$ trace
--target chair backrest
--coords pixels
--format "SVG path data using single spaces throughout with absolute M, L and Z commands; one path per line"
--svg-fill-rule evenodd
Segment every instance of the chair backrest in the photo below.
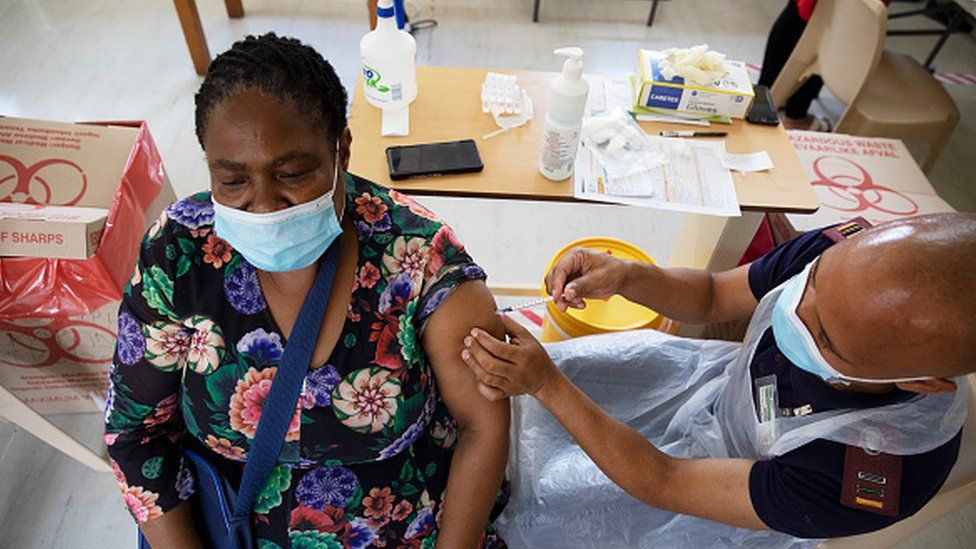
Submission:
M 887 23 L 885 7 L 881 0 L 819 0 L 804 32 L 779 76 L 773 86 L 773 95 L 776 105 L 782 105 L 807 77 L 814 74 L 822 78 L 826 87 L 842 102 L 849 105 L 856 99 L 865 82 L 879 64 L 883 52 Z
M 947 479 L 942 491 L 952 490 L 968 483 L 976 483 L 976 374 L 966 375 L 966 389 L 969 394 L 968 405 L 969 409 L 966 423 L 963 428 L 963 433 L 959 455 L 955 466 Z

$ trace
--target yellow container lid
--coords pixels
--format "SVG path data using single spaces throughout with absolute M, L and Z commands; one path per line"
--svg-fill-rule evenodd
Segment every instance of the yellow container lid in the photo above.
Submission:
M 593 299 L 583 299 L 587 306 L 582 310 L 571 308 L 564 313 L 557 308 L 554 303 L 547 304 L 547 311 L 552 318 L 571 338 L 589 334 L 653 328 L 661 322 L 662 318 L 658 313 L 641 305 L 630 302 L 621 296 L 617 295 L 607 300 Z M 573 248 L 583 247 L 608 253 L 618 258 L 654 264 L 654 260 L 641 249 L 627 242 L 617 239 L 605 237 L 592 237 L 578 240 L 568 244 L 553 256 L 546 268 L 546 273 L 565 255 Z

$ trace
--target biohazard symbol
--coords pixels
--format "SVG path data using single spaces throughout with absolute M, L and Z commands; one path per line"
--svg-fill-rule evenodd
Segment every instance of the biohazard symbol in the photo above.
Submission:
M 40 205 L 74 206 L 84 195 L 87 188 L 87 176 L 80 166 L 66 159 L 53 158 L 40 161 L 28 167 L 18 159 L 5 155 L 0 155 L 0 202 L 9 202 Z M 11 170 L 2 164 L 10 165 Z
M 117 334 L 100 324 L 74 319 L 52 318 L 48 319 L 21 319 L 10 321 L 0 321 L 0 346 L 3 350 L 0 360 L 0 364 L 19 367 L 36 368 L 49 366 L 65 360 L 86 364 L 106 364 L 112 361 L 111 351 L 102 351 L 106 356 L 92 356 L 91 349 L 112 349 Z
M 823 187 L 827 192 L 818 193 L 824 206 L 844 212 L 862 212 L 872 209 L 888 214 L 902 216 L 912 215 L 918 212 L 919 208 L 916 202 L 907 196 L 893 189 L 876 184 L 871 176 L 862 166 L 847 158 L 828 156 L 823 156 L 816 159 L 812 166 L 817 179 L 812 182 L 813 187 Z

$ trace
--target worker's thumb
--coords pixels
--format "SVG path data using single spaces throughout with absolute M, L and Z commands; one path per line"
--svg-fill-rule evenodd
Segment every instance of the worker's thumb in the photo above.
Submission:
M 504 314 L 501 317 L 504 328 L 506 332 L 509 336 L 523 340 L 528 340 L 533 337 L 527 329 L 508 315 Z
M 584 275 L 566 284 L 563 295 L 565 301 L 571 303 L 576 302 L 584 297 L 588 297 L 592 289 L 592 276 L 588 275 Z

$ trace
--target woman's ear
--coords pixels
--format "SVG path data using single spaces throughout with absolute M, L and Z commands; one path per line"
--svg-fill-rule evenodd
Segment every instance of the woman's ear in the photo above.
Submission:
M 952 392 L 957 389 L 957 385 L 953 381 L 943 378 L 933 378 L 935 379 L 897 383 L 895 384 L 899 389 L 910 392 L 923 393 L 933 393 Z
M 339 166 L 340 170 L 344 175 L 348 170 L 351 153 L 352 134 L 350 130 L 347 126 L 339 137 L 339 159 L 340 164 Z

